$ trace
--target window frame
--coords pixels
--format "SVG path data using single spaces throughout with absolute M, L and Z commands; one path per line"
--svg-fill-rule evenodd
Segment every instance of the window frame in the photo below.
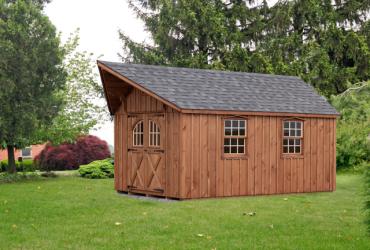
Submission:
M 22 151 L 20 152 L 20 156 L 23 158 L 28 159 L 32 158 L 32 146 L 28 146 L 28 147 L 23 148 L 19 151 Z M 25 156 L 23 154 L 23 149 L 26 149 L 29 148 L 30 154 Z
M 159 124 L 154 120 L 150 119 L 148 119 L 148 128 L 149 126 L 148 135 L 148 147 L 153 148 L 161 148 L 162 139 L 161 138 L 161 128 Z M 157 143 L 159 140 L 159 144 L 156 145 L 152 145 L 151 142 L 151 137 L 153 134 L 153 138 L 157 136 Z M 153 126 L 157 126 L 155 127 L 159 130 L 157 131 L 151 131 L 151 123 L 153 123 Z
M 221 153 L 222 151 L 221 158 L 224 159 L 243 159 L 247 158 L 248 154 L 247 155 L 248 143 L 248 118 L 243 116 L 226 116 L 228 117 L 223 117 L 221 121 L 222 123 L 222 129 L 221 134 L 222 132 L 221 145 Z M 228 120 L 243 120 L 245 123 L 245 128 L 244 126 L 245 131 L 245 135 L 243 136 L 231 136 L 233 135 L 227 136 L 225 134 L 225 121 Z M 244 139 L 244 153 L 225 153 L 224 150 L 225 146 L 224 142 L 225 138 L 233 138 Z
M 281 141 L 280 145 L 281 149 L 281 156 L 284 158 L 303 158 L 304 154 L 304 140 L 305 120 L 300 118 L 294 117 L 295 118 L 290 118 L 282 119 L 281 124 Z M 299 136 L 285 136 L 284 133 L 284 123 L 286 122 L 300 122 L 301 124 L 301 135 Z M 288 148 L 288 152 L 286 153 L 284 153 L 284 139 L 292 139 L 294 140 L 299 139 L 300 141 L 300 153 L 290 153 L 289 150 L 289 145 Z
M 145 135 L 144 130 L 145 132 L 145 126 L 144 119 L 139 119 L 141 120 L 137 121 L 133 127 L 131 134 L 132 132 L 132 146 L 136 148 L 140 148 L 144 147 L 145 143 Z M 135 145 L 135 131 L 136 127 L 141 123 L 142 123 L 142 131 L 138 133 L 140 135 L 141 134 L 143 138 L 142 143 L 142 145 Z

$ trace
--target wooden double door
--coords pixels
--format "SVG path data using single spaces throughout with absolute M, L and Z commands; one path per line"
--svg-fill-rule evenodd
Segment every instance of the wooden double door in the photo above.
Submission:
M 166 132 L 165 123 L 165 114 L 132 114 L 128 116 L 128 167 L 128 171 L 127 180 L 129 191 L 134 192 L 152 193 L 160 195 L 164 193 L 165 185 L 165 136 Z

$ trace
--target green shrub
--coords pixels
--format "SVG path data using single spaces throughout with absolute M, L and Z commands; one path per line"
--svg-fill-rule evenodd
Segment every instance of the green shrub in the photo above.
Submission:
M 2 160 L 0 164 L 1 164 L 1 171 L 6 172 L 8 169 L 8 160 Z M 16 169 L 17 171 L 21 171 L 21 167 L 18 161 L 14 162 L 16 163 Z
M 96 179 L 113 178 L 114 176 L 114 167 L 113 163 L 111 159 L 106 159 L 104 160 L 97 160 L 85 165 L 81 165 L 78 171 L 81 176 L 85 178 Z
M 0 184 L 17 182 L 29 180 L 36 180 L 41 179 L 41 176 L 39 174 L 35 173 L 17 173 L 13 174 L 5 173 L 0 173 Z
M 21 162 L 17 161 L 16 162 L 16 168 L 17 172 L 33 172 L 38 169 L 37 168 L 32 159 L 26 159 Z M 2 172 L 6 172 L 8 168 L 8 160 L 2 160 L 0 164 L 0 169 Z
M 22 167 L 22 171 L 25 172 L 35 172 L 33 171 L 37 170 L 36 166 L 33 161 L 32 159 L 27 159 L 20 162 L 20 164 Z

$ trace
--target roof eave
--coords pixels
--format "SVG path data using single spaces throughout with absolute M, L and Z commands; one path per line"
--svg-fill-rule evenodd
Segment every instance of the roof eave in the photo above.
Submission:
M 290 117 L 302 117 L 311 118 L 309 117 L 316 118 L 337 118 L 341 115 L 339 114 L 325 114 L 305 113 L 283 112 L 276 112 L 254 111 L 249 111 L 227 110 L 223 110 L 203 109 L 182 109 L 181 112 L 185 114 L 209 114 L 230 115 L 243 115 L 264 116 L 269 116 Z
M 99 65 L 99 61 L 97 61 L 98 68 L 100 76 L 100 78 L 102 82 L 103 90 L 105 98 L 106 99 L 108 108 L 110 115 L 114 115 L 114 113 L 112 111 L 111 105 L 107 94 L 106 85 L 103 75 L 103 74 Z

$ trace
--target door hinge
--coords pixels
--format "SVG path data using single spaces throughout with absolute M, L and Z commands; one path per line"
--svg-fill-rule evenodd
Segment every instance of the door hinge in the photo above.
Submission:
M 147 150 L 146 152 L 153 153 L 162 153 L 166 152 L 162 149 L 149 149 L 151 150 Z
M 157 114 L 152 114 L 149 116 L 156 117 L 163 117 L 166 115 L 163 113 L 159 113 Z

